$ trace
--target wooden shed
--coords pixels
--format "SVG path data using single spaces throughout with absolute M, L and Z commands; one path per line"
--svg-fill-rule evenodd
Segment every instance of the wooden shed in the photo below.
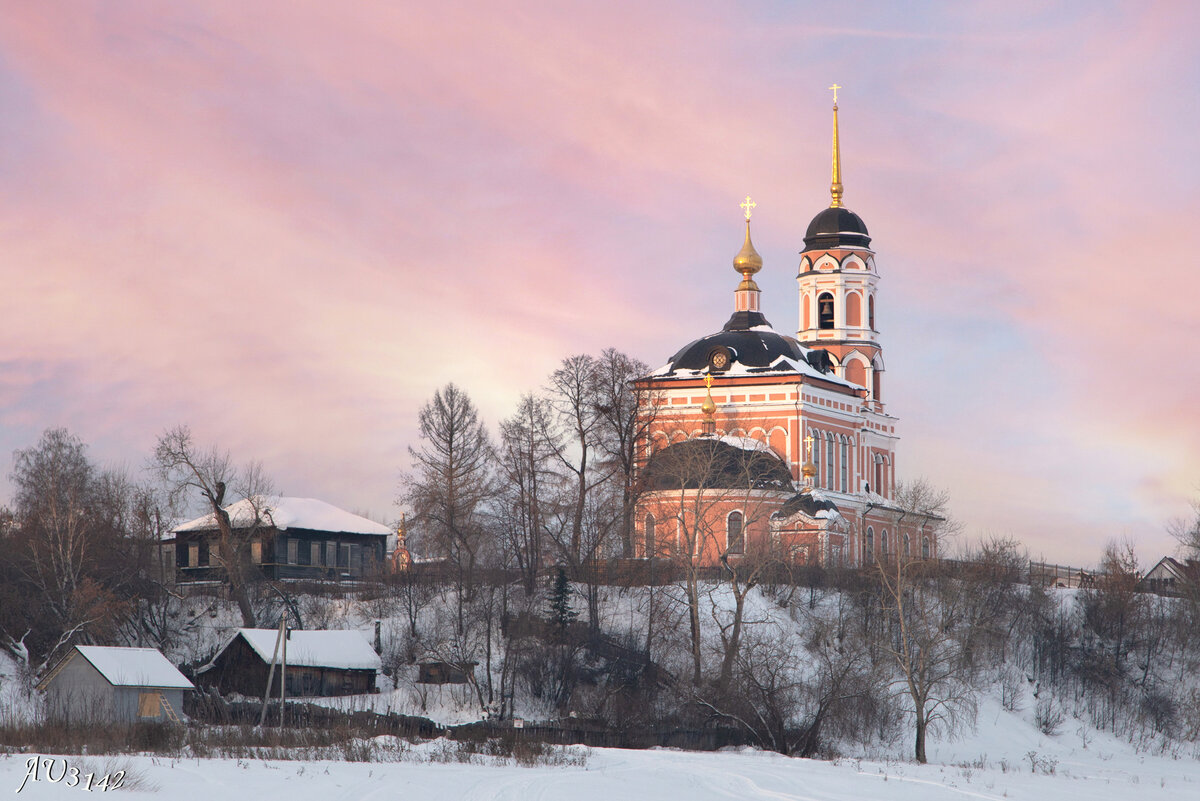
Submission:
M 287 644 L 286 695 L 291 696 L 332 696 L 371 693 L 377 692 L 376 679 L 382 661 L 362 633 L 352 630 L 289 631 Z M 253 697 L 261 697 L 266 687 L 278 633 L 277 629 L 239 629 L 226 643 L 210 663 L 197 671 L 197 680 L 201 685 L 214 688 L 222 694 L 234 692 Z M 272 678 L 271 695 L 279 695 L 279 668 Z
M 47 717 L 53 721 L 77 723 L 122 723 L 180 721 L 184 692 L 195 688 L 160 651 L 151 648 L 75 646 L 40 681 L 36 688 L 46 694 Z

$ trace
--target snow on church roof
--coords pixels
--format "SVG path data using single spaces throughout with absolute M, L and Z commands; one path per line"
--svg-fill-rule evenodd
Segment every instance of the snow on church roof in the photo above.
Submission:
M 375 670 L 381 667 L 381 660 L 363 634 L 355 630 L 297 630 L 291 632 L 287 644 L 287 662 L 288 666 Z M 275 652 L 275 645 L 278 633 L 278 629 L 254 629 L 242 628 L 221 649 L 222 653 L 237 636 L 241 636 L 264 662 L 270 663 Z
M 194 689 L 194 685 L 160 652 L 153 648 L 86 646 L 76 646 L 76 650 L 108 681 L 115 686 L 142 686 L 146 687 Z
M 849 387 L 863 388 L 829 371 L 823 371 L 808 361 L 809 355 L 814 350 L 806 347 L 793 338 L 780 334 L 767 324 L 760 324 L 744 329 L 729 329 L 694 340 L 674 354 L 668 362 L 650 373 L 646 378 L 693 379 L 710 370 L 708 360 L 715 349 L 726 349 L 731 357 L 727 368 L 713 374 L 719 377 L 761 376 L 798 374 Z
M 248 498 L 225 507 L 234 528 L 248 528 L 256 525 L 268 525 L 282 531 L 292 528 L 341 533 L 388 535 L 392 533 L 390 528 L 317 499 L 288 497 L 277 497 L 268 499 L 260 498 L 252 502 Z M 175 527 L 174 532 L 203 531 L 217 529 L 215 513 L 210 513 Z

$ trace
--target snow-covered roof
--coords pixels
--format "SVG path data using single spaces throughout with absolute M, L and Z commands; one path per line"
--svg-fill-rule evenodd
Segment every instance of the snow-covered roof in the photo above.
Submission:
M 154 648 L 86 646 L 76 646 L 76 650 L 108 681 L 115 686 L 141 686 L 159 688 L 173 688 L 194 689 L 194 685 L 160 652 Z
M 387 535 L 392 533 L 390 528 L 317 499 L 288 497 L 272 497 L 268 498 L 244 499 L 225 507 L 234 528 L 248 528 L 258 525 L 272 526 L 281 531 L 291 528 L 340 533 Z M 212 512 L 174 528 L 173 532 L 205 531 L 217 529 L 216 515 Z
M 345 669 L 380 669 L 381 660 L 363 634 L 354 630 L 298 630 L 292 631 L 287 642 L 287 664 L 302 667 L 321 667 Z M 224 646 L 240 635 L 264 661 L 269 663 L 274 655 L 278 629 L 254 629 L 242 628 Z

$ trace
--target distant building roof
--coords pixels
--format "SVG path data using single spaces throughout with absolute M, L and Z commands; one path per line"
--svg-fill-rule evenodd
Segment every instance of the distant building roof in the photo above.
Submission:
M 75 650 L 89 662 L 106 680 L 115 686 L 141 686 L 145 687 L 194 689 L 194 685 L 160 652 L 153 648 L 89 646 L 76 646 Z
M 348 669 L 377 670 L 381 667 L 381 660 L 363 634 L 354 630 L 300 630 L 291 632 L 287 644 L 287 662 L 288 666 Z M 278 629 L 252 629 L 244 628 L 239 630 L 225 643 L 222 652 L 239 636 L 268 664 L 273 658 Z
M 387 535 L 392 533 L 390 528 L 317 499 L 288 497 L 271 497 L 252 500 L 245 499 L 225 507 L 234 528 L 250 528 L 256 525 L 273 527 L 281 531 L 291 528 L 340 533 Z M 173 533 L 216 530 L 217 526 L 215 513 L 210 513 L 174 528 Z

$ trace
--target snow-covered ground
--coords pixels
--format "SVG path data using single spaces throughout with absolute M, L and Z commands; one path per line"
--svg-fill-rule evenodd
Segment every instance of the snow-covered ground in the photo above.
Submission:
M 1136 754 L 1129 746 L 1098 736 L 1083 749 L 1077 737 L 1045 738 L 998 708 L 989 728 L 985 722 L 977 736 L 936 748 L 936 754 L 964 763 L 917 765 L 910 762 L 845 759 L 830 762 L 796 759 L 748 750 L 712 753 L 571 748 L 575 754 L 586 754 L 586 764 L 566 767 L 520 767 L 509 764 L 466 764 L 411 761 L 383 763 L 308 762 L 233 760 L 175 760 L 146 757 L 67 757 L 69 764 L 94 769 L 126 769 L 140 788 L 121 788 L 140 796 L 189 801 L 287 798 L 291 801 L 336 801 L 340 799 L 521 799 L 571 799 L 577 801 L 624 799 L 754 800 L 843 801 L 850 799 L 937 801 L 941 799 L 1016 799 L 1068 801 L 1125 801 L 1129 799 L 1184 799 L 1200 797 L 1200 761 Z M 0 792 L 15 792 L 26 778 L 28 754 L 0 755 Z M 26 798 L 74 798 L 83 788 L 50 783 L 43 778 L 27 782 L 19 795 Z M 1057 761 L 1052 774 L 1032 772 L 1022 750 L 1039 749 L 1040 758 Z M 408 752 L 411 759 L 435 752 L 441 744 L 432 742 Z

